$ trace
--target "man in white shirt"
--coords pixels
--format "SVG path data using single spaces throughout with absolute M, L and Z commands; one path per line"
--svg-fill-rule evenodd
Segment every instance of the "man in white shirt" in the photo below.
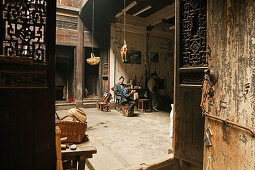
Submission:
M 149 88 L 150 95 L 152 99 L 152 106 L 154 111 L 160 111 L 158 110 L 159 104 L 159 99 L 160 101 L 158 91 L 158 85 L 156 81 L 157 77 L 157 74 L 155 73 L 153 73 L 152 72 L 151 77 L 148 82 L 147 84 L 148 90 Z

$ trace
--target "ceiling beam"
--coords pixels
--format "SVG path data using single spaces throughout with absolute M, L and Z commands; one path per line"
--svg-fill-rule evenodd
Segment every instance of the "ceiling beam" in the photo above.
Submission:
M 132 8 L 136 5 L 138 4 L 136 3 L 138 2 L 134 1 L 127 6 L 127 7 L 117 14 L 116 13 L 115 17 L 118 18 L 122 15 L 123 15 L 124 11 L 126 11 L 126 12 Z
M 156 26 L 154 25 L 158 24 L 162 22 L 162 19 L 169 19 L 175 16 L 175 3 L 172 4 L 160 10 L 149 16 L 145 18 L 146 20 L 147 25 Z
M 153 7 L 149 5 L 149 6 L 146 7 L 139 11 L 132 15 L 135 16 L 136 16 L 152 8 Z

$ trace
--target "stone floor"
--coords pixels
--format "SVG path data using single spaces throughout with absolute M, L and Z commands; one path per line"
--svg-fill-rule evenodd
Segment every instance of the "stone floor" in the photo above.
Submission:
M 165 112 L 137 113 L 135 117 L 124 117 L 118 112 L 114 110 L 110 112 L 101 112 L 94 108 L 90 108 L 86 109 L 83 109 L 87 115 L 88 129 L 87 134 L 93 144 L 97 147 L 98 153 L 93 158 L 88 160 L 88 166 L 90 169 L 103 170 L 110 170 L 128 168 L 136 165 L 145 164 L 148 162 L 162 158 L 170 157 L 168 150 L 172 148 L 172 140 L 170 132 L 170 112 Z M 64 110 L 57 112 L 61 118 L 67 112 Z

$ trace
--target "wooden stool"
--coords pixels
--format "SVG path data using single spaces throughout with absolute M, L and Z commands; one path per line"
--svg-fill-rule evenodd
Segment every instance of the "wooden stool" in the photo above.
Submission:
M 139 99 L 138 102 L 138 110 L 141 110 L 142 112 L 146 112 L 146 107 L 149 111 L 150 113 L 151 110 L 151 101 L 153 100 L 149 99 Z M 141 104 L 141 109 L 140 107 Z
M 130 117 L 134 115 L 134 110 L 130 111 L 132 112 L 127 115 L 126 110 L 128 110 L 129 106 L 129 104 L 125 104 L 123 105 L 122 106 L 122 115 L 128 117 Z

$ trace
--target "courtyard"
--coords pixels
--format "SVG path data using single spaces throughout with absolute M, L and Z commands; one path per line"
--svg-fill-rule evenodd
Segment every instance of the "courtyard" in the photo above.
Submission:
M 97 149 L 97 154 L 94 155 L 92 159 L 88 159 L 87 165 L 90 169 L 105 170 L 122 169 L 151 164 L 172 158 L 174 156 L 168 152 L 172 149 L 172 139 L 170 136 L 170 112 L 156 112 L 144 113 L 136 112 L 135 117 L 123 117 L 120 112 L 113 110 L 110 112 L 101 112 L 94 108 L 83 108 L 87 116 L 88 128 L 86 133 L 92 143 Z M 67 110 L 59 110 L 57 114 L 61 117 L 65 116 Z

